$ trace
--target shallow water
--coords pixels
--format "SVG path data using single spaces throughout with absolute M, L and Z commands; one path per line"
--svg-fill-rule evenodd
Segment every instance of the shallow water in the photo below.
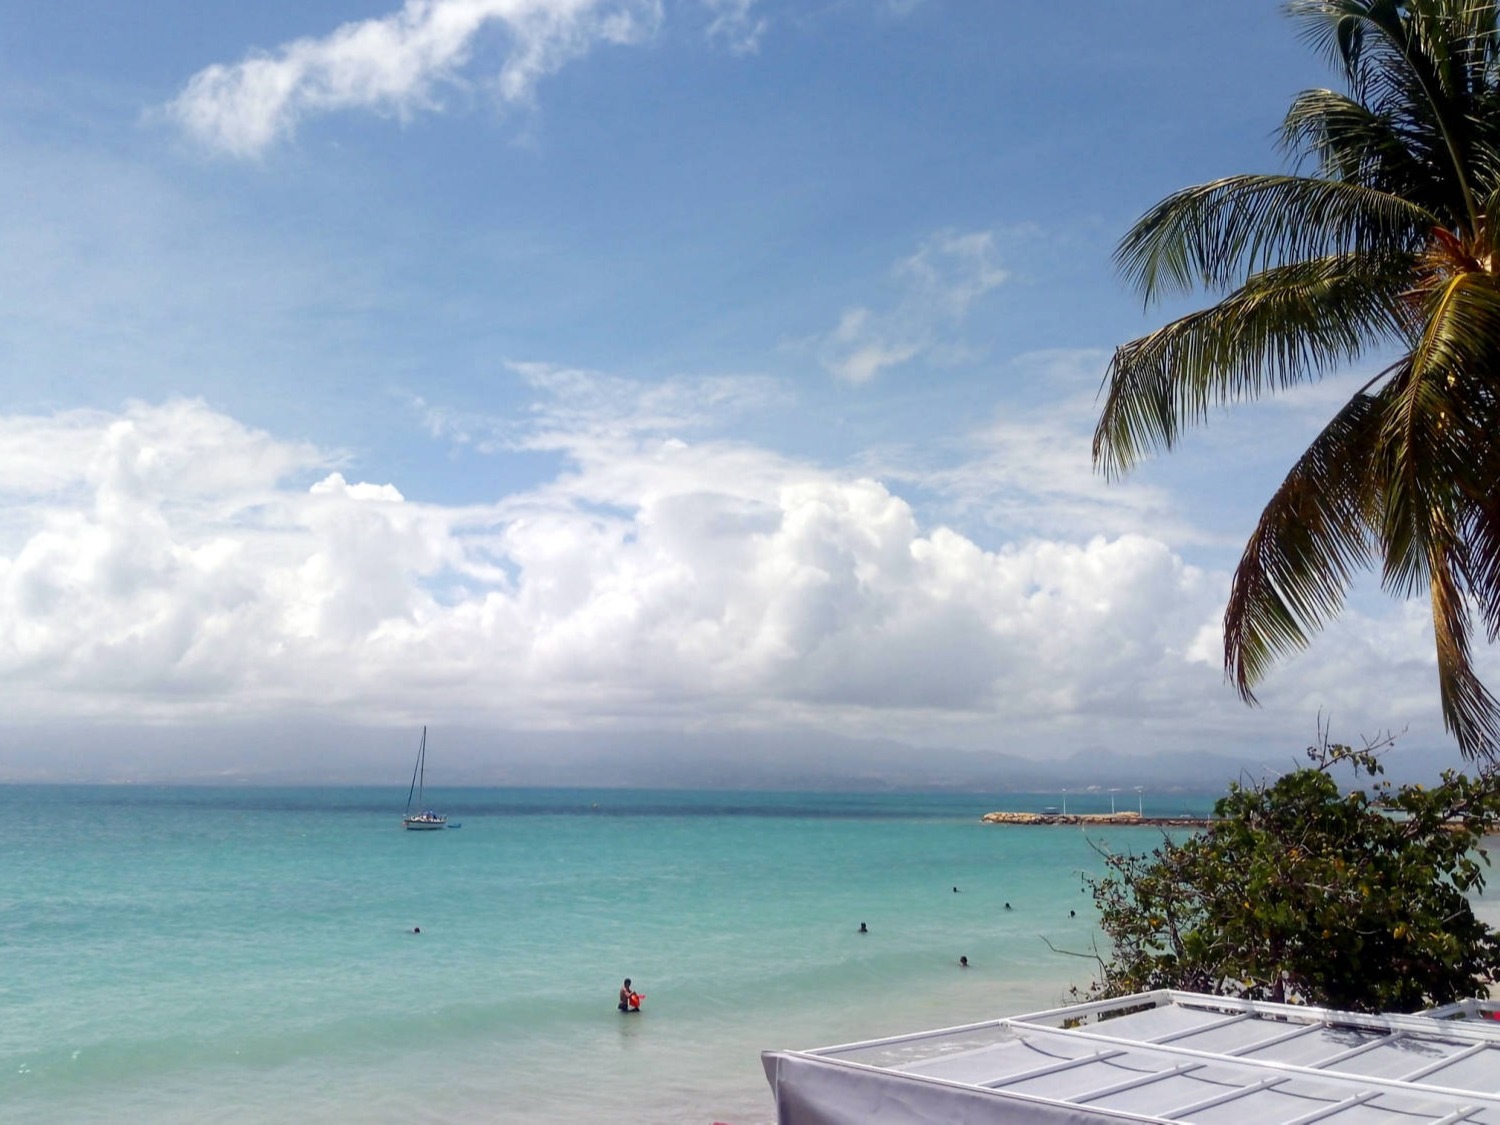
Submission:
M 365 1121 L 465 1119 L 551 1123 L 592 1119 L 751 1124 L 774 1117 L 757 1055 L 764 1048 L 813 1046 L 1003 1015 L 1062 1003 L 1069 982 L 1087 983 L 1090 963 L 1047 948 L 1089 951 L 1094 930 L 1080 875 L 1102 866 L 1089 841 L 1119 848 L 1149 846 L 1152 830 L 981 826 L 978 815 L 995 808 L 1038 808 L 1055 797 L 708 793 L 557 790 L 429 790 L 429 801 L 463 828 L 414 834 L 398 827 L 404 792 L 374 790 L 10 787 L 0 903 L 0 1120 L 258 1121 L 295 1115 Z M 641 1016 L 621 1016 L 613 1006 L 624 975 L 647 997 Z M 1210 800 L 1174 798 L 1149 812 L 1203 811 Z

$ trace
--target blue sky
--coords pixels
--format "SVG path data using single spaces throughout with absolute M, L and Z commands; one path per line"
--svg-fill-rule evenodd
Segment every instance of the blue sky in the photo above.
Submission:
M 1096 392 L 1110 349 L 1177 311 L 1143 308 L 1110 268 L 1112 245 L 1135 217 L 1170 190 L 1227 173 L 1279 167 L 1273 132 L 1291 93 L 1330 80 L 1274 5 L 598 0 L 463 0 L 121 5 L 8 3 L 0 45 L 0 236 L 0 695 L 11 725 L 270 722 L 302 715 L 372 727 L 450 720 L 497 730 L 804 730 L 1041 755 L 1106 745 L 1126 751 L 1305 744 L 1322 709 L 1345 738 L 1407 726 L 1412 747 L 1442 749 L 1425 607 L 1387 602 L 1368 581 L 1343 621 L 1266 685 L 1260 710 L 1246 710 L 1221 681 L 1215 631 L 1230 571 L 1264 497 L 1359 372 L 1219 420 L 1125 482 L 1106 486 L 1087 463 Z

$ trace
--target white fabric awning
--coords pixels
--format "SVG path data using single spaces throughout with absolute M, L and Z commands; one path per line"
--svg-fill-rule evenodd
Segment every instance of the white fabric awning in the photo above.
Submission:
M 1204 1125 L 1432 1125 L 1454 1123 L 1500 1125 L 1500 1027 L 1490 1003 L 1471 1001 L 1419 1015 L 1370 1015 L 1163 991 L 974 1024 L 807 1051 L 765 1051 L 762 1060 L 777 1101 L 780 1125 L 903 1125 L 937 1121 L 979 1125 L 1017 1122 L 1060 1125 L 1112 1122 L 1197 1123 Z

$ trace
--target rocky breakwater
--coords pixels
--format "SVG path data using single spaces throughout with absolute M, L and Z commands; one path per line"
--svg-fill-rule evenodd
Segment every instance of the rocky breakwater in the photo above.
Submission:
M 1031 825 L 1049 826 L 1053 825 L 1095 827 L 1143 826 L 1171 828 L 1196 828 L 1208 825 L 1210 819 L 1185 816 L 1174 817 L 1144 816 L 1136 812 L 1122 812 L 1107 814 L 1069 814 L 996 811 L 985 814 L 981 817 L 982 822 L 994 824 Z

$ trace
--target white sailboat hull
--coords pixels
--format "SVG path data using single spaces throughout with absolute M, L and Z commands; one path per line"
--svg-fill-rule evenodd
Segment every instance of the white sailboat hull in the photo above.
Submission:
M 405 830 L 422 831 L 441 830 L 447 828 L 447 817 L 428 809 L 415 813 L 411 813 L 414 795 L 416 799 L 416 807 L 422 808 L 425 788 L 425 760 L 427 729 L 424 725 L 415 766 L 413 771 L 412 784 L 408 794 L 407 808 L 402 823 Z

